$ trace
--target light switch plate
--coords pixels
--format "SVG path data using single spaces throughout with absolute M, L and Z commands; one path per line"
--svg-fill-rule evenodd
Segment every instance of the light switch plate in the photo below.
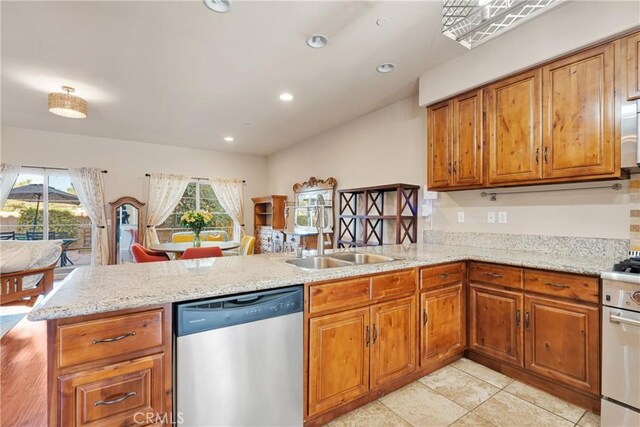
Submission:
M 508 222 L 507 213 L 506 211 L 500 211 L 498 214 L 498 222 L 501 224 L 505 224 Z
M 492 224 L 496 222 L 496 213 L 494 212 L 487 212 L 487 223 L 491 223 Z
M 460 223 L 464 223 L 465 221 L 465 215 L 464 211 L 459 211 L 458 214 L 458 222 Z

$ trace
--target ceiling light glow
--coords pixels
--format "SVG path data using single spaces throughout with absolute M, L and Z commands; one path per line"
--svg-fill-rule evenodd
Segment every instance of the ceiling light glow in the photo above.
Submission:
M 227 142 L 234 142 L 234 138 L 230 136 L 226 136 L 225 138 L 224 136 L 224 141 Z
M 279 96 L 280 100 L 287 102 L 292 101 L 294 97 L 293 96 L 291 93 L 286 92 L 284 93 L 283 93 Z

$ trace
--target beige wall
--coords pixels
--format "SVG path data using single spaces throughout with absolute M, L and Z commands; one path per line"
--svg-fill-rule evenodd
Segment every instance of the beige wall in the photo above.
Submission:
M 113 201 L 123 196 L 132 196 L 144 202 L 147 198 L 147 180 L 145 173 L 157 172 L 183 174 L 196 177 L 238 177 L 246 180 L 245 195 L 245 206 L 252 207 L 251 198 L 267 193 L 266 176 L 266 157 L 214 151 L 175 147 L 138 142 L 9 127 L 2 127 L 2 144 L 0 148 L 0 158 L 2 162 L 24 165 L 64 167 L 96 167 L 110 171 L 104 176 L 105 194 L 107 202 Z M 253 229 L 253 220 L 250 208 L 245 216 L 245 223 L 249 231 Z

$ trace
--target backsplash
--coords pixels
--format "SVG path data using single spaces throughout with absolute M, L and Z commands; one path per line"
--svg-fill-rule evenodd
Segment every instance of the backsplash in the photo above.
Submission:
M 559 256 L 576 256 L 617 258 L 622 259 L 626 258 L 629 250 L 629 240 L 622 239 L 589 238 L 565 236 L 554 236 L 496 233 L 454 232 L 434 230 L 423 230 L 423 243 L 442 244 L 460 246 L 481 247 L 489 249 L 500 249 L 555 254 Z M 635 219 L 640 227 L 640 201 L 638 201 L 638 210 L 639 216 Z M 638 234 L 638 243 L 640 243 L 640 231 Z M 640 187 L 638 188 L 638 197 L 640 197 Z M 640 181 L 636 181 L 639 187 Z
M 640 251 L 640 174 L 636 174 L 631 177 L 629 188 L 630 216 L 630 251 Z

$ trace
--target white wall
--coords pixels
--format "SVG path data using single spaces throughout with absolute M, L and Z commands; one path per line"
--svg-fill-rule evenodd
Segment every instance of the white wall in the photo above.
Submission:
M 420 105 L 425 106 L 498 78 L 532 66 L 636 27 L 640 26 L 640 2 L 636 0 L 615 1 L 611 0 L 581 0 L 568 2 L 494 39 L 489 41 L 450 61 L 424 73 L 420 76 L 419 93 Z
M 251 198 L 267 194 L 266 178 L 267 174 L 265 157 L 214 151 L 185 148 L 114 139 L 59 133 L 12 127 L 2 127 L 1 162 L 25 165 L 61 167 L 94 167 L 109 170 L 104 179 L 106 201 L 111 202 L 123 196 L 132 196 L 146 203 L 148 191 L 146 173 L 157 172 L 183 174 L 195 177 L 233 177 L 245 179 L 245 223 L 249 233 L 253 229 L 252 204 Z M 110 211 L 107 204 L 107 215 Z

